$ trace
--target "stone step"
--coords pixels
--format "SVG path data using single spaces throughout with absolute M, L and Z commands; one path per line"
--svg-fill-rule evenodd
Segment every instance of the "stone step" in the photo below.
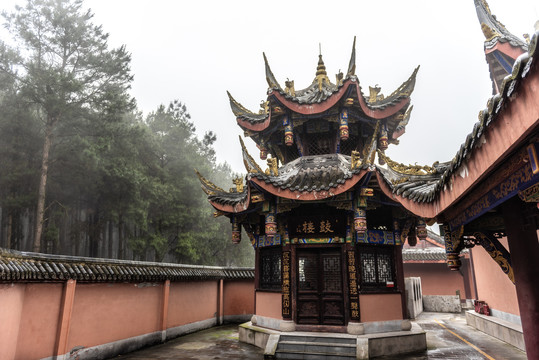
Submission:
M 300 351 L 293 351 L 291 350 L 282 352 L 278 350 L 275 354 L 275 359 L 294 359 L 298 360 L 302 359 L 315 360 L 345 360 L 356 359 L 356 355 L 338 354 L 323 352 L 310 352 L 308 353 Z
M 325 342 L 314 342 L 292 341 L 280 341 L 278 345 L 277 351 L 301 351 L 307 353 L 323 353 L 335 355 L 341 354 L 350 355 L 355 355 L 356 351 L 356 344 L 348 344 Z
M 349 344 L 355 346 L 356 342 L 356 337 L 348 337 L 326 336 L 319 336 L 297 335 L 280 335 L 280 341 L 292 341 L 315 342 L 322 342 L 338 344 Z

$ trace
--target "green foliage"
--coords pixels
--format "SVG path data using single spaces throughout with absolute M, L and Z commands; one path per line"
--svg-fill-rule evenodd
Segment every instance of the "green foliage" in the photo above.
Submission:
M 230 240 L 231 228 L 227 217 L 215 218 L 193 169 L 196 168 L 217 184 L 225 188 L 232 186 L 232 172 L 228 164 L 218 164 L 213 146 L 217 136 L 210 131 L 200 139 L 186 106 L 176 99 L 166 106 L 162 105 L 146 116 L 138 113 L 128 91 L 132 78 L 130 71 L 130 56 L 124 47 L 110 49 L 107 43 L 108 36 L 101 27 L 92 23 L 93 13 L 84 10 L 81 0 L 28 0 L 25 7 L 16 7 L 15 12 L 2 14 L 12 37 L 12 48 L 0 40 L 0 186 L 0 205 L 4 225 L 7 217 L 11 218 L 8 241 L 0 237 L 0 244 L 10 244 L 27 251 L 32 239 L 23 240 L 23 231 L 26 213 L 45 226 L 43 237 L 47 251 L 78 255 L 104 256 L 214 265 L 252 265 L 254 260 L 252 248 L 247 239 L 240 245 L 233 245 Z M 40 176 L 45 168 L 47 196 L 40 192 Z M 43 221 L 39 220 L 35 205 L 43 199 Z M 48 140 L 51 145 L 50 150 L 43 146 Z

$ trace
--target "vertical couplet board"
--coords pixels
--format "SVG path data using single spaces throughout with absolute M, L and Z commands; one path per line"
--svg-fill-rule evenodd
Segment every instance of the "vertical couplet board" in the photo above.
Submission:
M 283 318 L 287 319 L 291 319 L 291 308 L 290 310 L 291 302 L 290 282 L 291 276 L 291 251 L 283 251 L 282 256 L 282 314 Z
M 358 287 L 357 280 L 356 261 L 355 250 L 347 250 L 347 264 L 349 284 L 349 291 L 350 315 L 350 319 L 353 321 L 360 321 L 359 300 Z

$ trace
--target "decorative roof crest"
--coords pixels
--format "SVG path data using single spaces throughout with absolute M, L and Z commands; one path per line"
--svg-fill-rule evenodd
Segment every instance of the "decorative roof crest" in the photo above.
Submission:
M 212 183 L 212 182 L 206 179 L 201 175 L 197 169 L 194 169 L 194 170 L 198 177 L 202 185 L 201 186 L 202 190 L 209 196 L 216 195 L 219 193 L 226 193 L 226 191 Z
M 391 169 L 399 173 L 409 175 L 433 175 L 437 173 L 437 169 L 435 167 L 415 165 L 406 165 L 399 163 L 395 162 L 385 155 L 380 151 L 378 151 L 378 154 Z
M 241 144 L 243 157 L 244 165 L 248 173 L 255 173 L 264 174 L 264 172 L 250 155 L 247 150 L 241 136 L 239 136 L 240 144 Z
M 263 53 L 263 56 L 265 64 L 265 68 L 266 78 L 269 88 L 272 89 L 274 88 L 281 89 L 281 87 L 275 77 L 271 70 L 267 59 L 265 53 Z

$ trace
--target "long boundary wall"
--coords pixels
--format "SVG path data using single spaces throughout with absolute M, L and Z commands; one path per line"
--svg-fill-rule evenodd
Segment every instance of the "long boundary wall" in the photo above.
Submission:
M 84 359 L 107 358 L 143 347 L 159 343 L 177 336 L 227 322 L 248 321 L 254 312 L 254 269 L 191 266 L 55 256 L 30 253 L 22 253 L 0 249 L 0 335 L 0 359 Z

